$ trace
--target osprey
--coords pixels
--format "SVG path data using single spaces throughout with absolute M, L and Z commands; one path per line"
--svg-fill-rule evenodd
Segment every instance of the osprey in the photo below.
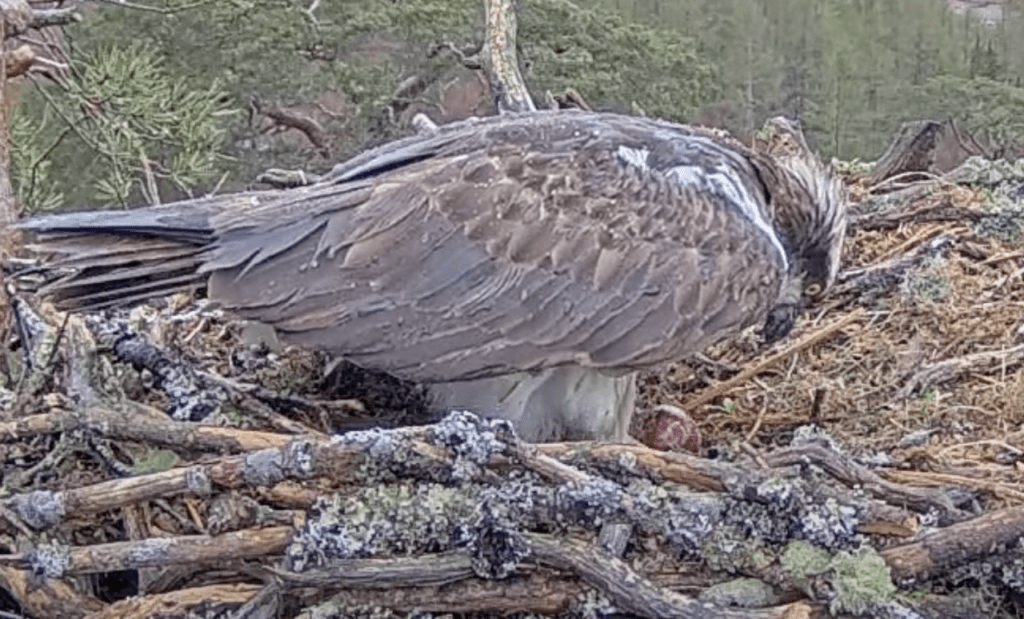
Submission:
M 44 291 L 62 308 L 97 308 L 132 302 L 188 288 L 206 287 L 208 297 L 237 315 L 270 324 L 290 343 L 323 349 L 362 366 L 428 385 L 435 406 L 509 418 L 525 440 L 625 439 L 634 405 L 637 371 L 684 358 L 716 340 L 760 322 L 770 337 L 785 334 L 804 299 L 822 294 L 835 279 L 845 230 L 844 188 L 806 147 L 797 129 L 780 120 L 763 148 L 753 150 L 722 134 L 667 122 L 611 114 L 572 112 L 532 112 L 458 122 L 370 150 L 338 166 L 319 183 L 295 189 L 225 195 L 129 211 L 94 211 L 38 217 L 20 225 L 38 234 L 38 247 L 55 255 L 45 267 L 53 276 Z

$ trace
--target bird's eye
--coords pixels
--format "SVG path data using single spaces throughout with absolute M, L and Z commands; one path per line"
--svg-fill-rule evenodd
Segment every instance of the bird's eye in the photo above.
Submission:
M 816 297 L 820 295 L 823 291 L 823 286 L 819 283 L 815 282 L 807 285 L 804 291 L 806 295 L 812 297 Z

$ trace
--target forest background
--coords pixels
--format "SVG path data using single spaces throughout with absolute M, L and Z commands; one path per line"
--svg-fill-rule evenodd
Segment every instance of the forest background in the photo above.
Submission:
M 133 206 L 204 193 L 252 188 L 259 173 L 272 167 L 318 172 L 367 147 L 406 133 L 413 113 L 424 111 L 439 122 L 492 111 L 491 96 L 473 58 L 483 36 L 483 8 L 480 0 L 220 0 L 157 0 L 148 10 L 100 3 L 64 31 L 67 69 L 22 82 L 11 122 L 12 179 L 19 204 L 28 211 L 102 205 Z M 869 160 L 878 156 L 902 121 L 916 119 L 953 120 L 998 152 L 1019 152 L 1024 146 L 1024 1 L 961 3 L 935 0 L 519 0 L 519 46 L 526 80 L 537 102 L 573 89 L 594 108 L 722 126 L 745 138 L 769 116 L 783 114 L 801 120 L 814 146 L 826 157 Z

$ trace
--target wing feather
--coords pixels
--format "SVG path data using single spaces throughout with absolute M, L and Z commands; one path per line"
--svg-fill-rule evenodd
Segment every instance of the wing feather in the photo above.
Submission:
M 336 167 L 326 182 L 284 192 L 263 192 L 211 198 L 123 213 L 82 213 L 29 220 L 23 227 L 43 233 L 46 246 L 61 255 L 49 291 L 72 306 L 105 306 L 200 285 L 206 279 L 210 297 L 246 316 L 273 324 L 292 342 L 331 350 L 366 366 L 418 381 L 452 381 L 572 364 L 618 372 L 668 361 L 699 350 L 716 338 L 764 319 L 786 278 L 785 240 L 774 237 L 766 187 L 743 147 L 682 126 L 645 119 L 587 113 L 540 113 L 459 123 L 372 150 Z
M 717 337 L 762 320 L 778 294 L 786 270 L 776 242 L 750 221 L 750 208 L 764 209 L 764 203 L 735 204 L 736 196 L 705 186 L 682 183 L 670 171 L 681 166 L 699 167 L 729 176 L 728 192 L 766 201 L 754 170 L 739 151 L 679 126 L 636 118 L 603 123 L 601 115 L 555 114 L 525 123 L 496 118 L 389 145 L 334 169 L 333 184 L 308 191 L 287 233 L 275 233 L 279 205 L 263 203 L 243 216 L 216 221 L 220 238 L 209 263 L 211 296 L 244 315 L 270 322 L 296 343 L 330 349 L 361 364 L 422 382 L 462 380 L 572 363 L 611 370 L 651 366 L 698 350 Z M 616 154 L 623 145 L 638 155 L 628 162 Z

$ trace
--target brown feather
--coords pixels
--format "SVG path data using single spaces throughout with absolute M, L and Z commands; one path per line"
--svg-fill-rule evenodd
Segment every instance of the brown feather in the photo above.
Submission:
M 134 299 L 208 279 L 208 295 L 240 315 L 273 324 L 289 341 L 334 352 L 362 365 L 421 382 L 468 381 L 526 371 L 537 373 L 536 398 L 556 398 L 551 381 L 568 380 L 591 384 L 581 371 L 591 368 L 617 374 L 678 359 L 724 336 L 764 320 L 792 278 L 833 273 L 838 253 L 817 254 L 824 239 L 834 238 L 841 207 L 815 203 L 830 198 L 806 175 L 826 175 L 822 167 L 802 169 L 793 154 L 780 159 L 702 130 L 657 121 L 604 114 L 562 112 L 505 116 L 459 123 L 372 150 L 337 167 L 323 183 L 299 189 L 162 206 L 136 213 L 75 214 L 28 221 L 44 247 L 68 253 L 60 267 L 74 270 L 54 288 L 70 303 L 113 303 L 120 294 Z M 618 402 L 631 401 L 636 389 L 613 378 L 592 387 Z M 131 234 L 130 245 L 99 250 L 93 240 Z M 608 416 L 606 427 L 623 425 L 602 403 L 595 415 Z M 534 396 L 510 388 L 524 403 Z M 578 370 L 550 373 L 564 365 Z

